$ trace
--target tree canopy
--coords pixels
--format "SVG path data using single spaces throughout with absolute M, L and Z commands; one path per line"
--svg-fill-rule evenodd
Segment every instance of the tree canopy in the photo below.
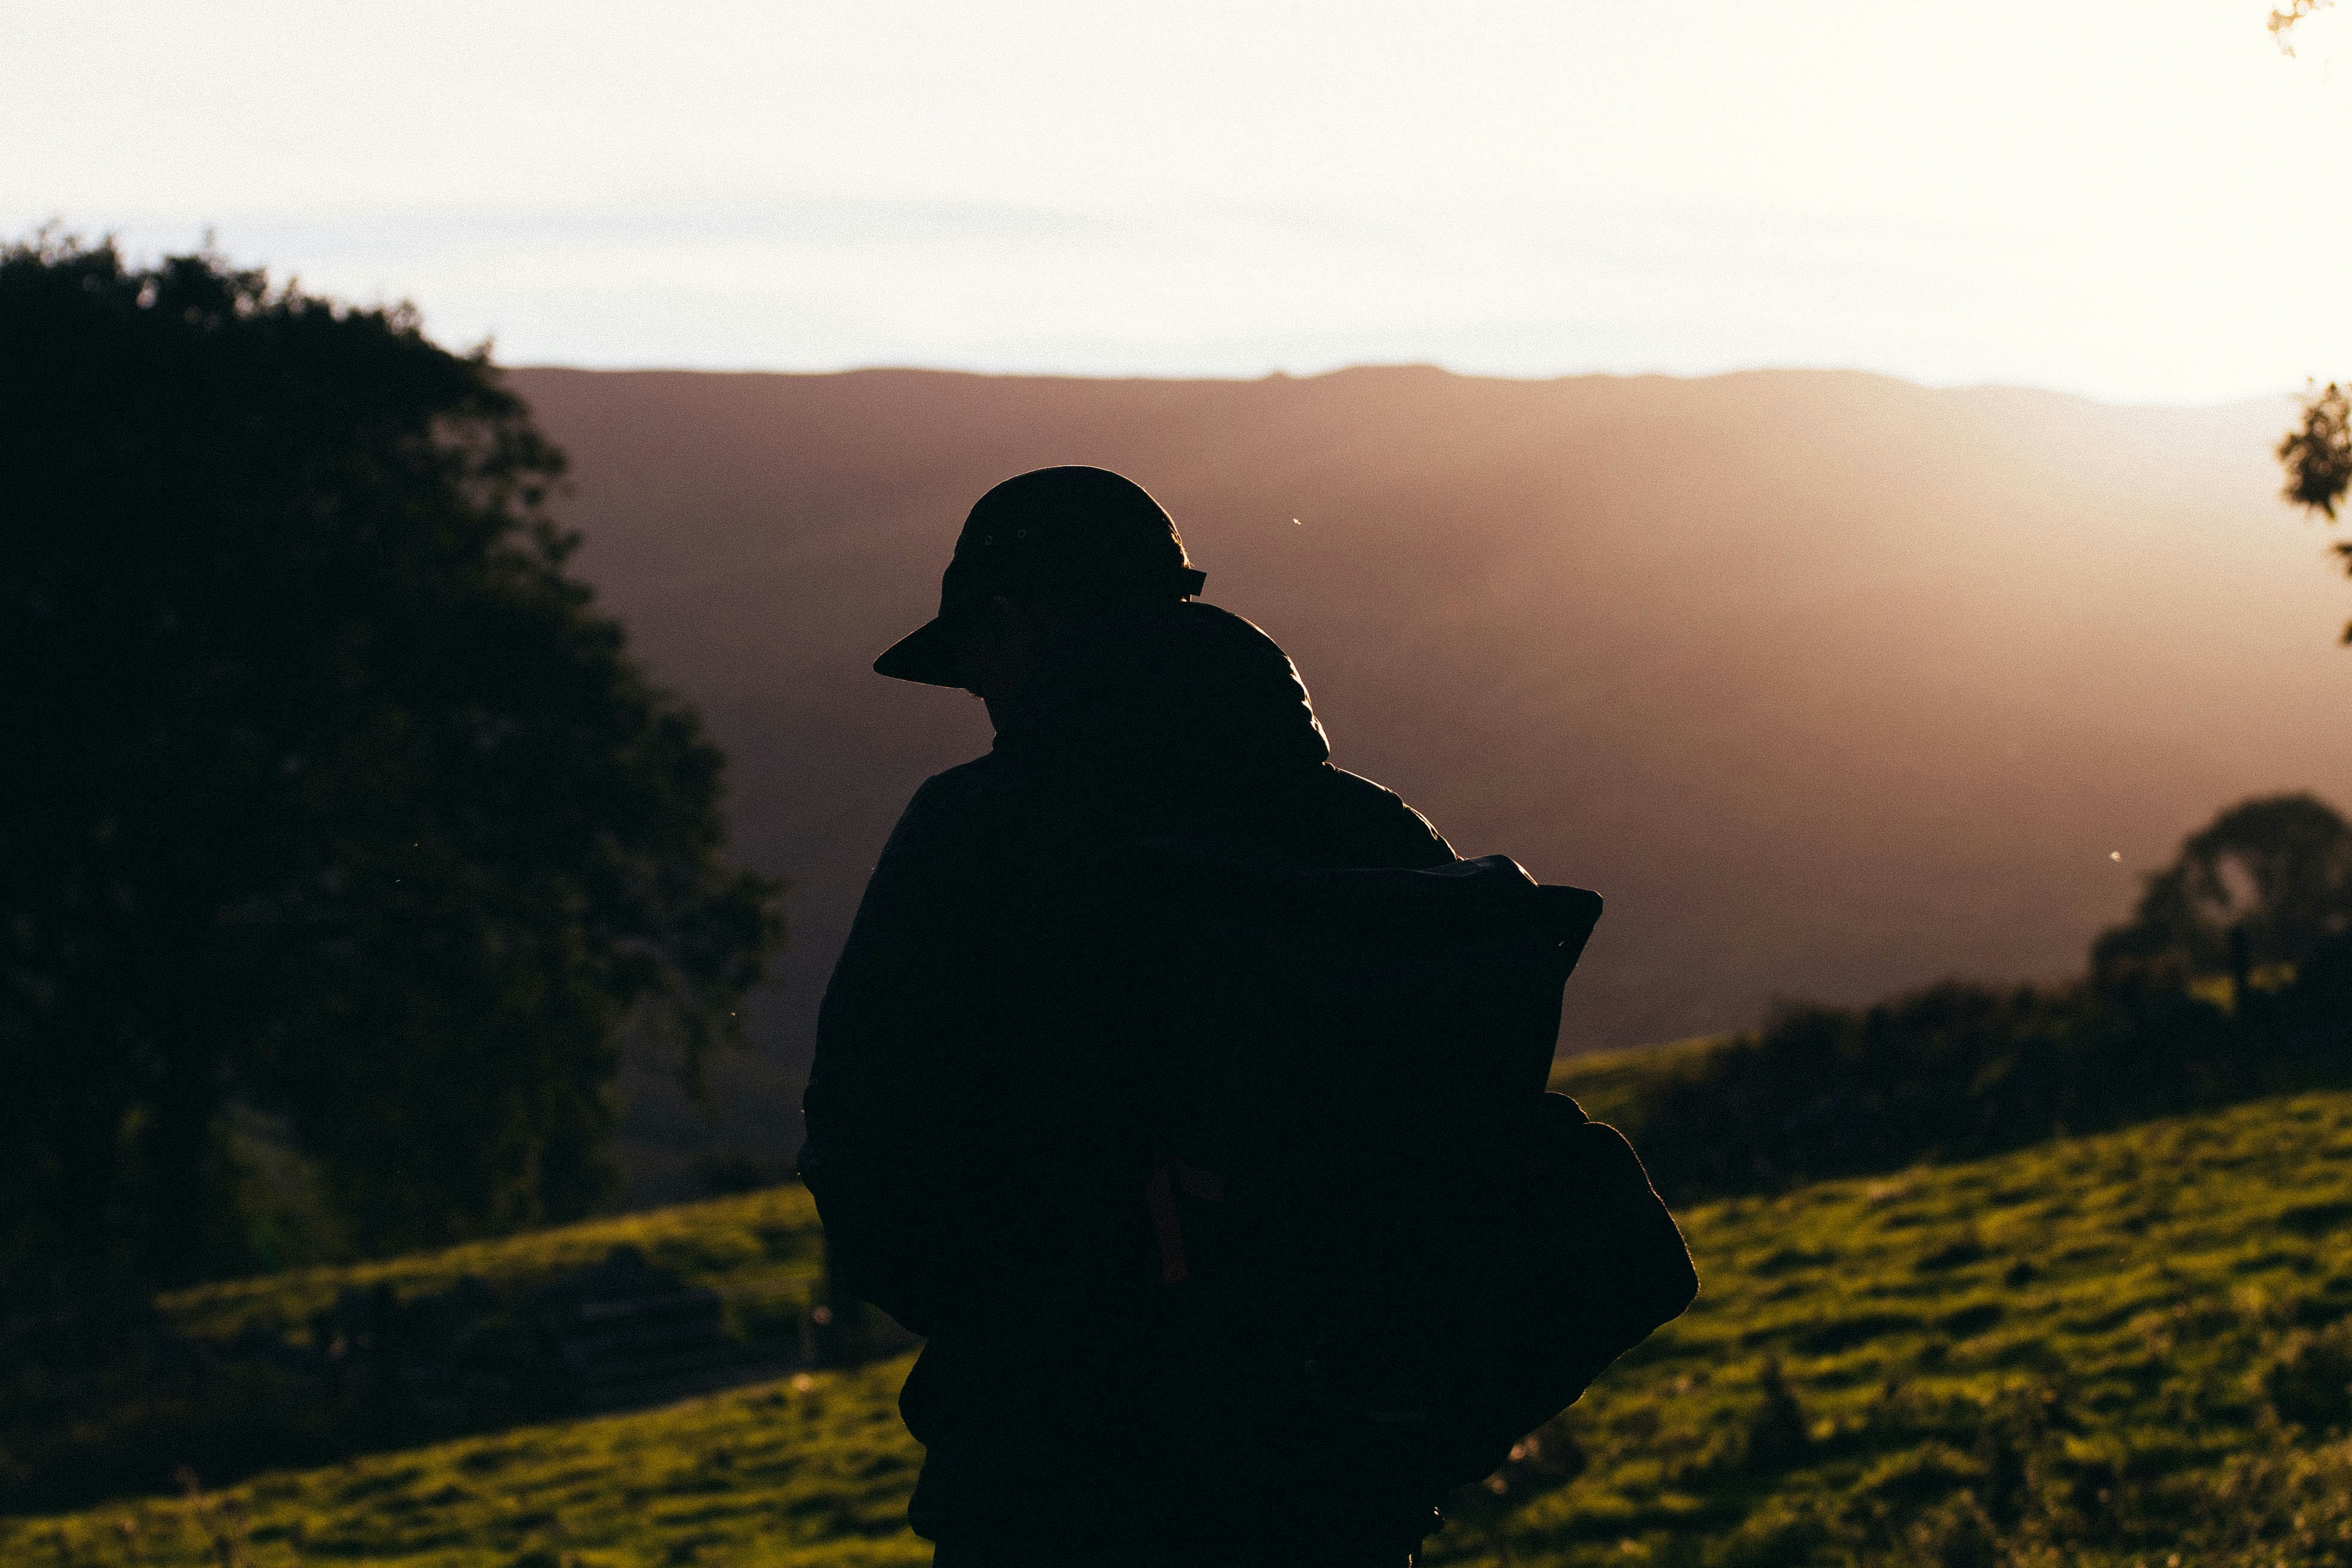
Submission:
M 2352 407 L 2343 388 L 2332 382 L 2305 398 L 2298 424 L 2282 439 L 2275 452 L 2286 473 L 2284 497 L 2333 522 L 2352 479 Z M 2283 51 L 2292 55 L 2294 28 L 2299 21 L 2333 5 L 2333 0 L 2290 0 L 2289 4 L 2270 12 L 2266 26 Z M 2352 543 L 2339 542 L 2334 548 L 2352 574 Z M 2342 640 L 2352 644 L 2352 624 L 2347 624 Z
M 2352 479 L 2352 407 L 2343 388 L 2332 382 L 2305 399 L 2298 424 L 2281 441 L 2275 453 L 2286 473 L 2284 497 L 2333 522 Z M 2333 548 L 2352 573 L 2352 542 L 2339 542 Z M 2343 640 L 2352 644 L 2352 624 L 2347 624 Z
M 0 840 L 0 1279 L 181 1280 L 247 1261 L 233 1117 L 265 1118 L 314 1170 L 331 1209 L 366 1250 L 398 1248 L 581 1213 L 607 1190 L 612 1079 L 625 1033 L 658 1031 L 688 1070 L 726 1039 L 781 931 L 774 884 L 725 861 L 720 756 L 690 709 L 650 682 L 566 563 L 576 544 L 548 510 L 563 463 L 487 358 L 435 346 L 409 309 L 352 310 L 199 254 L 135 268 L 113 247 L 45 236 L 0 251 L 0 628 L 16 720 Z
M 2275 967 L 2287 973 L 2352 928 L 2352 827 L 2327 804 L 2306 793 L 2252 798 L 2220 813 L 2210 825 L 2186 839 L 2174 864 L 2150 876 L 2131 921 L 2103 934 L 2093 948 L 2093 969 L 2101 975 L 2158 971 L 2175 981 Z

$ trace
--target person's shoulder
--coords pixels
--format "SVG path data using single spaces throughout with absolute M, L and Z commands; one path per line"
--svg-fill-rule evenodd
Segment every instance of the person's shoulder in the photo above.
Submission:
M 909 804 L 909 811 L 920 807 L 929 810 L 950 811 L 969 806 L 1003 790 L 1006 773 L 1003 759 L 993 751 L 929 776 L 917 789 Z
M 1370 779 L 1326 763 L 1320 770 L 1322 787 L 1329 808 L 1345 822 L 1354 850 L 1369 863 L 1388 863 L 1411 866 L 1445 863 L 1457 858 L 1451 846 L 1428 819 L 1392 791 Z
M 930 776 L 917 788 L 900 817 L 896 837 L 916 833 L 949 831 L 989 814 L 1007 795 L 1008 780 L 1003 760 L 992 752 Z
M 932 775 L 919 786 L 895 823 L 875 865 L 876 885 L 897 889 L 946 880 L 953 881 L 982 873 L 992 846 L 1002 835 L 1002 767 L 989 755 Z
M 952 845 L 1002 832 L 1019 813 L 1027 790 L 1016 769 L 1000 753 L 991 752 L 929 777 L 914 793 L 891 835 L 892 845 L 903 850 Z

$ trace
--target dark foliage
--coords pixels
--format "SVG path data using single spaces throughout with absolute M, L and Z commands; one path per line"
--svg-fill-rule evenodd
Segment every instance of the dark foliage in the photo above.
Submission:
M 2283 438 L 2275 453 L 2286 473 L 2284 498 L 2334 521 L 2347 488 L 2352 486 L 2352 407 L 2344 390 L 2332 382 L 2305 401 L 2300 424 Z M 2338 542 L 2334 548 L 2352 573 L 2352 543 Z M 2352 644 L 2352 625 L 2347 625 L 2343 640 Z M 2305 0 L 2297 0 L 2297 15 L 2305 8 Z
M 2332 382 L 2306 400 L 2299 426 L 2282 439 L 2276 454 L 2286 472 L 2285 499 L 2334 518 L 2352 477 L 2352 407 L 2348 407 L 2345 392 Z
M 0 863 L 0 1278 L 18 1299 L 96 1283 L 185 1280 L 247 1264 L 225 1112 L 234 1103 L 280 1120 L 360 1245 L 383 1252 L 578 1214 L 605 1191 L 608 1088 L 625 1028 L 667 1032 L 688 1065 L 735 1032 L 735 1010 L 780 932 L 772 885 L 721 860 L 720 758 L 687 707 L 648 684 L 564 564 L 575 542 L 544 510 L 562 462 L 487 361 L 434 346 L 407 310 L 347 310 L 198 255 L 131 268 L 113 249 L 43 237 L 0 252 L 0 637 L 14 701 Z
M 2091 952 L 2093 973 L 2110 981 L 2129 975 L 2179 984 L 2200 974 L 2229 974 L 2238 985 L 2267 973 L 2291 973 L 2320 948 L 2352 929 L 2352 827 L 2326 804 L 2305 793 L 2251 799 L 2224 812 L 2185 843 L 2175 865 L 2150 878 L 2132 921 L 2103 935 Z
M 1893 1170 L 1920 1160 L 1966 1158 L 2017 1147 L 2062 1132 L 2090 1132 L 2298 1088 L 2352 1083 L 2352 831 L 2329 806 L 2306 795 L 2246 801 L 2188 840 L 2175 864 L 2151 877 L 2135 920 L 2098 939 L 2090 978 L 2070 986 L 2001 988 L 1952 981 L 1863 1008 L 1790 1006 L 1764 1028 L 1672 1065 L 1642 1084 L 1625 1121 L 1659 1188 L 1675 1197 L 1773 1189 L 1829 1176 Z
M 2298 1330 L 2289 1334 L 2261 1378 L 2263 1391 L 2278 1417 L 2315 1432 L 2339 1432 L 2352 1422 L 2352 1320 L 2342 1320 L 2319 1330 Z

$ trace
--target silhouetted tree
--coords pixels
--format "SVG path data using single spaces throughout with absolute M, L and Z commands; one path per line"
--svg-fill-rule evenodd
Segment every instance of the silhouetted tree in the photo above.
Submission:
M 2088 979 L 2056 986 L 1995 987 L 1950 980 L 1863 1007 L 1786 1005 L 1761 1029 L 1663 1060 L 1610 1112 L 1632 1135 L 1660 1190 L 1676 1198 L 1709 1195 L 1992 1152 L 2063 1131 L 2087 1132 L 2273 1093 L 2347 1082 L 2352 1036 L 2352 825 L 2312 795 L 2252 798 L 2224 811 L 2184 842 L 2175 863 L 2150 876 L 2133 919 L 2097 939 Z M 2226 973 L 2241 984 L 2225 1007 L 2200 982 Z
M 2286 472 L 2285 497 L 2333 521 L 2352 481 L 2352 403 L 2344 387 L 2332 381 L 2305 401 L 2299 423 L 2281 441 L 2276 453 Z M 2297 966 L 2295 1007 L 2305 1026 L 2302 1038 L 2312 1038 L 2315 1024 L 2323 1037 L 2352 1016 L 2352 931 L 2347 931 L 2340 908 L 2332 920 L 2328 940 L 2312 944 L 2294 960 Z M 2293 55 L 2293 30 L 2304 18 L 2332 5 L 2334 0 L 2293 0 L 2270 13 L 2267 26 L 2284 52 Z M 2253 961 L 2247 931 L 2242 928 L 2237 933 L 2231 970 L 2242 982 Z M 2352 542 L 2338 542 L 2332 548 L 2352 574 Z M 2341 640 L 2352 645 L 2352 622 L 2347 622 Z
M 2276 454 L 2286 472 L 2285 498 L 2334 521 L 2348 486 L 2352 486 L 2352 408 L 2343 389 L 2332 382 L 2305 401 L 2300 423 L 2282 439 Z M 2339 541 L 2332 547 L 2352 573 L 2352 542 Z M 2352 624 L 2347 624 L 2343 640 L 2352 644 Z
M 2275 964 L 2298 965 L 2325 943 L 2352 928 L 2352 828 L 2332 807 L 2306 793 L 2249 799 L 2221 813 L 2209 826 L 2186 840 L 2174 864 L 2150 877 L 2132 921 L 2103 934 L 2093 947 L 2094 973 L 2160 971 L 2174 982 Z
M 2334 521 L 2352 479 L 2352 410 L 2344 389 L 2333 381 L 2305 399 L 2298 425 L 2283 438 L 2275 453 L 2286 471 L 2285 498 Z M 2289 4 L 2270 12 L 2266 26 L 2283 51 L 2293 55 L 2293 33 L 2298 22 L 2332 5 L 2332 0 L 2289 0 Z M 2337 542 L 2333 548 L 2352 574 L 2352 543 Z M 2342 640 L 2352 645 L 2352 624 L 2347 624 Z
M 280 1117 L 356 1237 L 386 1249 L 577 1214 L 606 1190 L 611 1081 L 625 1029 L 664 1031 L 688 1070 L 723 1038 L 781 931 L 772 885 L 721 860 L 720 757 L 687 706 L 649 685 L 565 563 L 576 542 L 545 510 L 562 462 L 488 361 L 433 345 L 409 310 L 349 310 L 200 254 L 133 268 L 113 248 L 43 236 L 0 252 L 0 624 L 11 714 L 0 879 L 0 1280 L 179 1280 L 237 1262 L 236 1163 L 224 1124 L 233 1103 Z

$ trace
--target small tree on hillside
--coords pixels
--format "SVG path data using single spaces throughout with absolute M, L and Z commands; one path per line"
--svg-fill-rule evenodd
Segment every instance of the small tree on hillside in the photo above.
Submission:
M 113 249 L 45 237 L 0 253 L 0 626 L 13 717 L 0 871 L 0 1277 L 20 1291 L 38 1280 L 187 1279 L 241 1261 L 226 1111 L 238 1103 L 280 1118 L 362 1246 L 390 1249 L 578 1214 L 606 1191 L 611 1080 L 624 1028 L 666 1031 L 688 1067 L 735 1033 L 738 1005 L 781 932 L 772 884 L 721 859 L 720 756 L 688 708 L 647 682 L 565 563 L 576 542 L 544 510 L 562 462 L 486 359 L 434 346 L 408 310 L 349 310 L 199 255 L 132 268 Z
M 2174 864 L 2150 877 L 2132 921 L 2100 936 L 2091 953 L 2094 972 L 2102 975 L 2158 972 L 2177 980 L 2302 963 L 2352 925 L 2352 827 L 2328 805 L 2305 793 L 2247 800 L 2220 814 L 2209 826 L 2186 840 Z

